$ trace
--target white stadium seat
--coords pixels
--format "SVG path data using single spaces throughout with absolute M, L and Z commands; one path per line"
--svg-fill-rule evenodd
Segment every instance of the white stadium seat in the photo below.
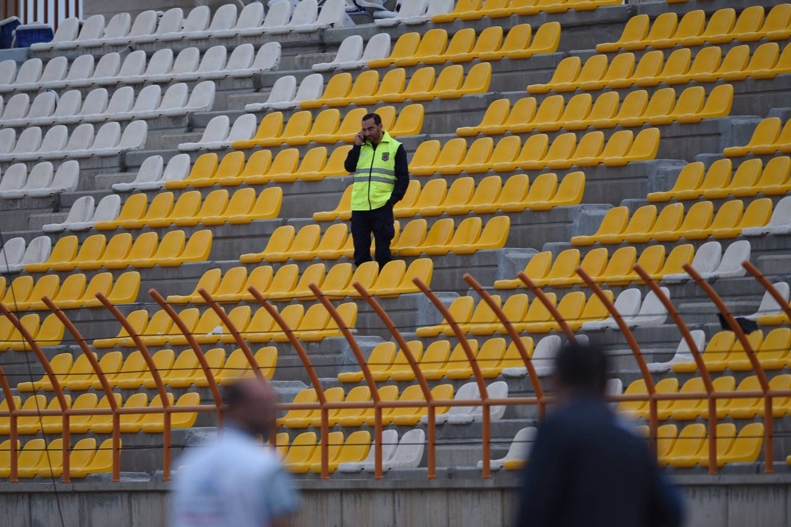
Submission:
M 158 155 L 146 158 L 141 165 L 135 178 L 131 183 L 117 183 L 112 185 L 112 189 L 118 192 L 129 192 L 139 188 L 140 184 L 146 184 L 159 182 L 163 174 L 164 164 L 162 156 Z

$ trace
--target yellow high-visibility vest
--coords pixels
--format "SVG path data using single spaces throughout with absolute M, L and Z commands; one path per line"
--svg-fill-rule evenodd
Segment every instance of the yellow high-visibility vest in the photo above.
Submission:
M 351 211 L 365 211 L 377 209 L 385 205 L 392 195 L 396 179 L 395 170 L 395 161 L 396 153 L 401 143 L 395 140 L 385 131 L 375 150 L 371 143 L 366 141 L 361 147 L 360 154 L 354 177 L 351 201 Z

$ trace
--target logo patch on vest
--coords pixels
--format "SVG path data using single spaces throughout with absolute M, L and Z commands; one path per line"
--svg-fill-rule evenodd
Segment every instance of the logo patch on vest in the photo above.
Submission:
M 389 159 L 389 152 L 383 152 L 381 156 L 381 158 L 383 162 L 387 162 Z

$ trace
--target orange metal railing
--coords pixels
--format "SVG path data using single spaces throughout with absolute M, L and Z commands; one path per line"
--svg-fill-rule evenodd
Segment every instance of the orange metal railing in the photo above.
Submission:
M 480 399 L 462 400 L 439 400 L 434 397 L 418 363 L 400 332 L 380 303 L 359 282 L 352 285 L 381 320 L 404 354 L 424 397 L 423 401 L 382 401 L 374 378 L 352 332 L 330 301 L 314 283 L 309 287 L 328 311 L 349 345 L 360 366 L 372 400 L 367 402 L 331 402 L 326 399 L 322 385 L 308 354 L 294 332 L 259 291 L 249 288 L 251 294 L 272 316 L 298 355 L 317 394 L 317 403 L 279 403 L 279 409 L 317 409 L 321 416 L 321 470 L 323 479 L 329 477 L 328 460 L 329 411 L 343 408 L 374 409 L 375 479 L 382 479 L 382 413 L 385 409 L 402 407 L 425 408 L 428 419 L 427 450 L 429 478 L 436 478 L 436 411 L 437 407 L 478 406 L 482 407 L 482 477 L 490 478 L 491 406 L 536 405 L 540 420 L 552 398 L 544 393 L 540 379 L 518 333 L 511 322 L 485 289 L 468 273 L 464 279 L 492 309 L 515 345 L 525 365 L 535 396 L 494 399 L 489 397 L 484 377 L 463 330 L 431 289 L 417 278 L 414 283 L 444 317 L 463 349 L 480 392 Z M 113 423 L 113 481 L 119 481 L 121 448 L 120 443 L 120 415 L 161 413 L 163 417 L 163 461 L 164 479 L 169 481 L 171 470 L 171 416 L 177 412 L 214 412 L 221 426 L 223 403 L 217 383 L 201 349 L 194 337 L 175 311 L 155 290 L 149 293 L 172 319 L 196 355 L 210 388 L 213 404 L 175 406 L 170 403 L 164 382 L 144 341 L 120 311 L 101 292 L 96 296 L 122 325 L 143 356 L 162 402 L 162 407 L 124 408 L 117 403 L 107 377 L 86 341 L 68 317 L 47 297 L 42 300 L 64 325 L 90 363 L 109 402 L 109 409 L 73 409 L 69 407 L 62 387 L 46 356 L 12 311 L 0 302 L 0 312 L 14 325 L 43 368 L 58 401 L 59 409 L 22 410 L 14 405 L 10 383 L 0 367 L 0 386 L 9 407 L 0 414 L 10 419 L 11 482 L 18 482 L 17 443 L 17 421 L 22 416 L 61 416 L 63 420 L 63 482 L 69 482 L 69 454 L 70 450 L 69 417 L 75 415 L 111 415 Z M 684 269 L 717 307 L 739 340 L 759 381 L 760 391 L 716 392 L 708 368 L 686 324 L 669 298 L 641 267 L 635 266 L 636 272 L 664 306 L 687 344 L 702 378 L 705 393 L 658 393 L 635 336 L 605 292 L 580 268 L 577 273 L 608 310 L 626 339 L 646 386 L 647 394 L 614 395 L 609 398 L 614 402 L 641 401 L 649 403 L 649 436 L 655 448 L 658 419 L 657 405 L 660 401 L 705 400 L 708 406 L 708 472 L 717 474 L 716 426 L 717 422 L 717 400 L 760 397 L 764 402 L 764 451 L 765 473 L 773 472 L 773 401 L 779 397 L 791 397 L 791 390 L 773 390 L 750 342 L 717 293 L 690 265 Z M 255 375 L 264 378 L 252 352 L 242 335 L 208 292 L 201 290 L 200 294 L 218 315 L 245 354 Z M 529 278 L 520 272 L 519 277 L 538 300 L 545 305 L 569 341 L 575 341 L 574 333 L 555 307 Z M 744 266 L 775 299 L 791 321 L 791 308 L 767 279 L 748 261 Z

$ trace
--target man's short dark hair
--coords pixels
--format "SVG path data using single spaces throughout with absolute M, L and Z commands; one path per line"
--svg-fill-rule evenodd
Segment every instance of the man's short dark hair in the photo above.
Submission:
M 381 117 L 379 114 L 375 113 L 368 113 L 363 117 L 362 121 L 367 121 L 365 120 L 373 119 L 376 125 L 381 125 L 382 123 Z
M 241 405 L 249 398 L 243 382 L 236 382 L 234 383 L 223 387 L 223 394 L 222 392 L 223 401 L 227 406 L 232 408 Z
M 609 360 L 607 356 L 600 348 L 592 346 L 584 346 L 576 344 L 568 344 L 561 349 L 555 360 L 555 373 L 557 380 L 572 391 L 593 395 L 601 395 L 605 392 L 609 369 Z

